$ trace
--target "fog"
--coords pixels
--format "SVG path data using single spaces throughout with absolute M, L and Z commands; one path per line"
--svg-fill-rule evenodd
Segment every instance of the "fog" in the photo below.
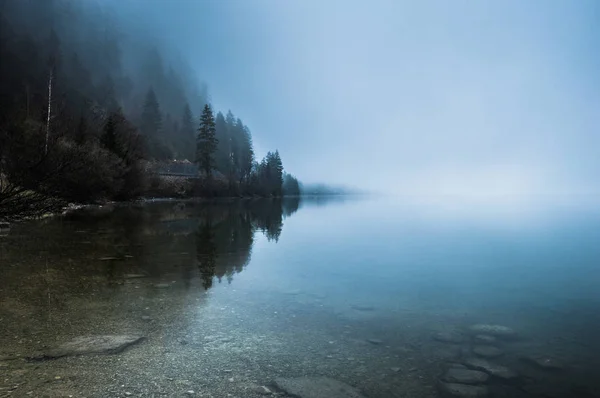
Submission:
M 257 161 L 270 150 L 278 149 L 286 170 L 305 183 L 322 182 L 357 187 L 379 192 L 484 196 L 528 196 L 542 194 L 587 194 L 600 192 L 599 175 L 600 76 L 600 27 L 600 5 L 594 1 L 519 1 L 469 2 L 377 0 L 373 2 L 298 0 L 285 1 L 263 0 L 194 1 L 190 0 L 88 0 L 87 4 L 115 17 L 115 27 L 105 28 L 118 43 L 123 70 L 135 87 L 132 92 L 117 86 L 117 98 L 134 123 L 148 87 L 157 85 L 153 68 L 162 63 L 166 78 L 156 92 L 162 109 L 167 111 L 167 123 L 178 119 L 186 98 L 196 119 L 205 100 L 224 114 L 230 109 L 251 131 Z M 82 40 L 76 28 L 58 34 L 63 44 Z M 147 53 L 157 47 L 157 62 L 149 63 Z M 183 153 L 184 141 L 170 145 Z
M 333 1 L 154 1 L 130 1 L 121 11 L 154 28 L 154 33 L 183 51 L 196 72 L 208 83 L 211 98 L 217 107 L 235 109 L 255 132 L 257 152 L 264 148 L 278 147 L 289 169 L 305 182 L 326 181 L 392 192 L 521 194 L 598 192 L 599 103 L 599 5 L 593 1 L 567 2 L 553 1 L 451 2 L 440 1 L 408 2 L 381 0 L 373 2 Z

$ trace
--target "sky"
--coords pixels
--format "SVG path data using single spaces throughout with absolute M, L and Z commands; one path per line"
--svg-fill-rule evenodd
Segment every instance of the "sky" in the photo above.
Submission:
M 208 83 L 212 103 L 217 110 L 231 110 L 251 128 L 259 157 L 273 149 L 279 149 L 286 169 L 304 182 L 323 182 L 405 194 L 507 195 L 600 193 L 600 3 L 595 0 L 402 1 L 394 0 L 129 0 L 121 9 L 128 12 L 133 22 L 149 23 L 157 37 L 185 54 L 198 78 Z

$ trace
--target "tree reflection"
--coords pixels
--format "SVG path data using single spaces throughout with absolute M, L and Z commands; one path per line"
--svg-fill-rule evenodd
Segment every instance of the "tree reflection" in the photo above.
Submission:
M 225 278 L 230 284 L 235 274 L 241 272 L 250 261 L 254 236 L 257 230 L 262 232 L 268 240 L 277 242 L 282 232 L 284 218 L 294 213 L 299 207 L 300 198 L 245 201 L 240 201 L 229 203 L 216 203 L 209 205 L 205 205 L 199 213 L 198 227 L 196 233 L 196 256 L 204 288 L 208 289 L 213 286 L 214 277 L 220 282 Z
M 200 224 L 196 236 L 196 253 L 198 264 L 203 286 L 206 289 L 211 288 L 216 268 L 217 250 L 217 246 L 215 242 L 215 233 L 210 216 L 206 221 Z

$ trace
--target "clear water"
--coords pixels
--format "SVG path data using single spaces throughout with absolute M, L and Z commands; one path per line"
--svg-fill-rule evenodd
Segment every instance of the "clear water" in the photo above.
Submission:
M 515 381 L 491 380 L 489 393 L 498 397 L 600 397 L 600 211 L 584 200 L 462 202 L 445 198 L 364 199 L 330 199 L 225 201 L 221 202 L 161 202 L 87 210 L 60 218 L 17 225 L 0 237 L 0 396 L 43 396 L 54 397 L 175 396 L 260 397 L 262 385 L 272 390 L 275 377 L 329 376 L 360 389 L 367 397 L 438 397 L 438 379 L 450 363 L 459 363 L 471 355 L 471 343 L 449 344 L 431 338 L 437 331 L 466 330 L 474 323 L 505 324 L 517 333 L 517 340 L 497 343 L 504 354 L 493 361 L 509 367 L 520 375 Z M 119 354 L 70 357 L 40 362 L 24 360 L 80 335 L 141 334 L 147 339 Z M 521 358 L 540 355 L 561 362 L 563 370 L 542 369 Z

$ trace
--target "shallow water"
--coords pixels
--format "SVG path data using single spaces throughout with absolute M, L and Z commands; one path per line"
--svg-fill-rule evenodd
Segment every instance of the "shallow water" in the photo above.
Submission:
M 263 385 L 272 391 L 275 377 L 328 376 L 356 387 L 368 397 L 438 397 L 438 378 L 451 363 L 460 363 L 473 356 L 469 334 L 461 345 L 433 340 L 436 332 L 467 330 L 471 324 L 488 323 L 505 325 L 517 332 L 517 339 L 494 343 L 504 354 L 493 360 L 519 373 L 515 381 L 490 380 L 490 395 L 500 397 L 600 397 L 600 293 L 600 212 L 584 201 L 462 203 L 440 198 L 412 200 L 338 198 L 334 200 L 252 200 L 215 202 L 161 202 L 87 210 L 64 217 L 14 226 L 0 238 L 0 396 L 57 397 L 174 396 L 261 397 Z M 76 356 L 43 361 L 25 361 L 77 336 L 139 334 L 147 339 L 117 354 Z M 542 369 L 521 358 L 540 355 L 560 362 L 563 370 Z

